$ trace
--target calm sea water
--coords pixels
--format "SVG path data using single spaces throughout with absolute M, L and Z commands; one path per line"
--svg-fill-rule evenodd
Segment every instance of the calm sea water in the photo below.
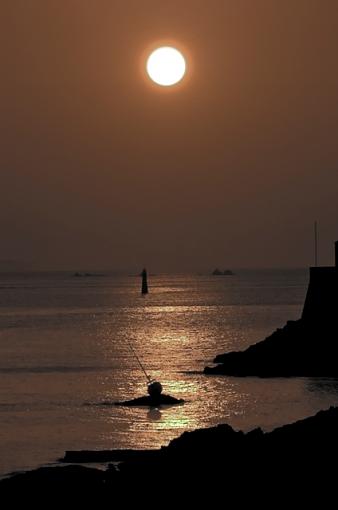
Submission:
M 288 320 L 299 318 L 307 287 L 308 274 L 306 270 L 272 271 L 240 271 L 232 277 L 154 275 L 150 277 L 150 294 L 144 298 L 140 294 L 140 278 L 111 276 L 75 278 L 66 273 L 0 275 L 0 474 L 53 462 L 68 449 L 155 448 L 166 444 L 184 431 L 226 422 L 245 431 L 258 426 L 268 429 L 312 414 L 319 410 L 338 403 L 338 386 L 336 381 L 299 378 L 267 380 L 256 378 L 207 377 L 197 373 L 219 353 L 234 349 L 241 349 L 263 338 Z M 124 408 L 109 405 L 114 401 L 132 398 L 146 393 L 145 379 L 127 343 L 132 343 L 150 374 L 162 382 L 165 392 L 186 400 L 186 405 L 162 409 Z

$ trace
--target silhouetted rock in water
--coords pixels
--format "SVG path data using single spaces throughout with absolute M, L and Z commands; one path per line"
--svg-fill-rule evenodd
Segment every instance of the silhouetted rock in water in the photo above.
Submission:
M 116 402 L 115 405 L 120 406 L 126 406 L 130 407 L 135 406 L 139 406 L 158 407 L 164 405 L 176 405 L 185 403 L 183 399 L 177 399 L 169 395 L 162 394 L 154 396 L 144 396 L 127 401 L 120 402 Z
M 100 277 L 104 276 L 104 274 L 98 273 L 82 273 L 76 272 L 72 275 L 75 277 Z
M 233 276 L 234 274 L 234 272 L 230 270 L 224 270 L 223 273 L 223 275 L 228 276 Z
M 135 489 L 138 482 L 143 491 L 162 494 L 176 493 L 179 484 L 179 494 L 183 490 L 191 496 L 204 490 L 209 494 L 212 488 L 214 497 L 228 500 L 230 495 L 240 498 L 243 491 L 248 493 L 249 500 L 257 491 L 260 498 L 274 487 L 279 497 L 286 492 L 290 495 L 296 490 L 304 497 L 304 487 L 308 492 L 310 480 L 314 482 L 316 488 L 321 487 L 330 482 L 335 480 L 336 474 L 333 462 L 338 453 L 338 408 L 331 408 L 312 417 L 276 429 L 271 432 L 264 432 L 259 428 L 246 433 L 232 429 L 229 425 L 220 425 L 216 427 L 187 432 L 170 442 L 168 446 L 154 451 L 118 450 L 95 452 L 67 452 L 63 462 L 97 463 L 102 462 L 119 462 L 118 469 L 112 464 L 106 471 L 73 466 L 45 468 L 14 476 L 0 482 L 0 491 L 3 496 L 6 489 L 13 491 L 24 489 L 42 490 L 46 488 L 56 489 L 59 494 L 83 494 L 93 488 L 98 498 L 105 489 L 110 496 L 118 494 L 128 495 L 125 490 Z
M 238 376 L 258 376 L 267 377 L 290 376 L 338 376 L 338 365 L 336 361 L 338 357 L 338 267 L 318 267 L 310 268 L 310 281 L 302 315 L 298 321 L 289 321 L 282 329 L 278 329 L 271 335 L 264 340 L 251 346 L 244 351 L 227 353 L 217 356 L 213 362 L 220 364 L 214 367 L 205 367 L 204 374 L 220 374 Z M 336 247 L 336 262 L 338 259 L 338 241 Z
M 227 276 L 231 276 L 235 274 L 231 271 L 232 270 L 226 269 L 228 270 L 220 271 L 217 267 L 212 273 L 212 275 L 220 276 L 224 275 Z

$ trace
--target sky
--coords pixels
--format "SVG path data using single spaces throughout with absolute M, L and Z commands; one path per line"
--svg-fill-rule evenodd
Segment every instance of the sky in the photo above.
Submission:
M 145 266 L 152 271 L 184 272 L 245 267 L 303 267 L 313 264 L 313 221 L 318 220 L 320 265 L 333 264 L 333 241 L 338 239 L 338 5 L 337 0 L 2 0 L 0 10 L 0 217 L 1 239 L 0 269 L 107 269 L 133 272 Z M 151 48 L 170 43 L 185 53 L 189 70 L 181 85 L 166 90 L 151 83 L 144 72 L 145 60 Z

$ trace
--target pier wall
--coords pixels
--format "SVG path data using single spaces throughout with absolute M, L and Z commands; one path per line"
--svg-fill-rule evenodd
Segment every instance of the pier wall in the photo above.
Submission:
M 319 323 L 325 321 L 326 323 L 334 321 L 338 323 L 338 271 L 337 267 L 310 267 L 310 279 L 307 293 L 302 315 L 302 319 L 310 323 Z

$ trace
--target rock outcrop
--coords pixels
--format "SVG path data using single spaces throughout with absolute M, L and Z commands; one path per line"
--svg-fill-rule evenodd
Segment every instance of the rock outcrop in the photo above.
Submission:
M 218 374 L 238 376 L 280 377 L 287 376 L 321 376 L 334 377 L 338 376 L 338 365 L 336 361 L 338 356 L 338 243 L 336 241 L 336 267 L 318 267 L 310 268 L 310 280 L 302 316 L 298 321 L 290 321 L 281 329 L 277 330 L 264 340 L 251 346 L 244 351 L 226 353 L 218 356 L 213 360 L 218 366 L 204 368 L 204 374 Z
M 330 408 L 311 417 L 276 429 L 268 433 L 258 429 L 245 433 L 233 430 L 229 425 L 220 425 L 216 427 L 187 432 L 160 449 L 151 451 L 117 450 L 98 452 L 67 452 L 63 462 L 83 463 L 114 462 L 104 469 L 96 469 L 77 465 L 41 468 L 30 472 L 17 474 L 0 482 L 0 491 L 2 495 L 26 493 L 44 494 L 46 489 L 54 490 L 51 494 L 81 497 L 92 491 L 98 497 L 128 496 L 138 488 L 145 494 L 179 494 L 183 491 L 191 496 L 203 493 L 222 499 L 235 496 L 241 500 L 244 492 L 251 501 L 253 496 L 252 489 L 258 492 L 259 497 L 270 494 L 273 487 L 279 499 L 284 492 L 293 495 L 296 489 L 304 498 L 307 491 L 327 485 L 332 489 L 335 478 L 334 462 L 338 452 L 338 408 Z M 138 498 L 141 492 L 135 491 Z M 315 484 L 310 490 L 310 483 Z
M 131 400 L 119 402 L 115 402 L 114 405 L 119 406 L 135 407 L 142 406 L 152 407 L 169 406 L 183 404 L 185 400 L 181 399 L 177 399 L 169 395 L 163 394 L 152 396 L 142 396 Z

